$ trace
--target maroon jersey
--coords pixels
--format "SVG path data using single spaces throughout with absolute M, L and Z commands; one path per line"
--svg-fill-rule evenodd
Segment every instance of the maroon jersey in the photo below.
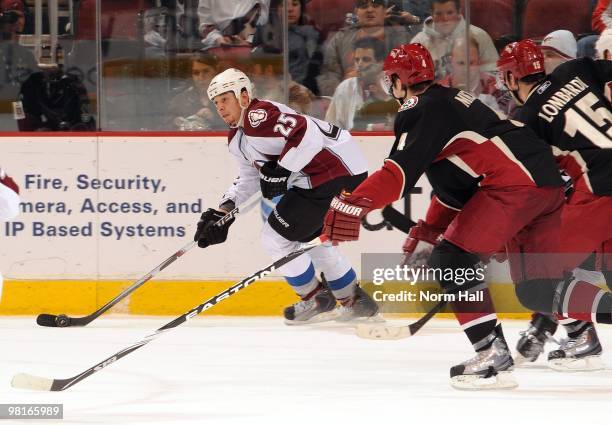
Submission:
M 524 105 L 517 114 L 517 119 L 523 122 L 536 131 L 539 136 L 553 146 L 553 152 L 558 160 L 560 166 L 572 179 L 576 188 L 598 195 L 612 196 L 612 116 L 609 99 L 609 86 L 612 81 L 612 61 L 596 61 L 586 58 L 566 62 L 558 66 L 544 81 L 533 89 Z
M 444 191 L 451 194 L 457 187 L 452 174 L 444 172 L 448 167 L 431 166 L 445 159 L 476 180 L 480 187 L 501 188 L 513 186 L 541 187 L 546 186 L 559 187 L 563 185 L 558 169 L 549 146 L 521 123 L 500 119 L 497 114 L 469 93 L 455 89 L 434 85 L 421 95 L 408 99 L 400 109 L 395 122 L 396 141 L 392 153 L 381 170 L 373 175 L 354 192 L 373 200 L 375 208 L 379 208 L 406 195 L 425 171 L 438 187 L 434 187 L 434 192 Z
M 367 171 L 367 164 L 357 144 L 349 132 L 331 124 L 297 112 L 283 104 L 265 100 L 254 99 L 244 113 L 243 122 L 229 133 L 229 149 L 239 163 L 240 171 L 238 177 L 224 195 L 222 203 L 229 199 L 239 205 L 260 189 L 258 168 L 269 160 L 277 160 L 279 165 L 292 172 L 288 183 L 290 187 L 313 188 L 341 176 L 359 175 Z

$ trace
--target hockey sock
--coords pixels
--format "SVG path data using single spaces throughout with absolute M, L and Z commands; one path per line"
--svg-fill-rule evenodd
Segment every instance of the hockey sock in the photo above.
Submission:
M 356 274 L 349 261 L 335 246 L 322 245 L 313 249 L 310 253 L 313 262 L 316 268 L 322 272 L 327 280 L 327 284 L 335 296 L 338 300 L 353 296 L 357 281 Z
M 315 276 L 315 270 L 314 266 L 311 261 L 308 267 L 303 273 L 296 276 L 288 277 L 290 276 L 285 276 L 285 278 L 289 284 L 298 295 L 304 300 L 306 300 L 316 293 L 318 291 L 320 284 L 317 280 Z
M 351 298 L 353 295 L 357 284 L 356 273 L 351 267 L 345 274 L 337 279 L 327 281 L 328 287 L 330 288 L 336 299 L 340 301 L 344 299 Z
M 452 278 L 446 278 L 443 273 L 439 281 L 440 285 L 447 293 L 451 292 L 455 293 L 455 300 L 450 303 L 457 319 L 476 351 L 488 349 L 496 336 L 494 330 L 497 323 L 497 319 L 490 293 L 485 283 L 477 279 L 477 273 L 472 273 L 473 277 L 462 282 L 457 282 Z M 466 251 L 446 240 L 442 240 L 434 249 L 429 259 L 428 264 L 431 268 L 443 270 L 451 269 L 456 270 L 474 270 L 479 261 L 478 256 Z
M 455 301 L 450 304 L 460 325 L 476 351 L 480 351 L 488 349 L 495 337 L 494 329 L 497 324 L 497 318 L 489 290 L 484 283 L 467 291 L 471 294 L 475 294 L 482 301 Z
M 570 318 L 588 322 L 594 321 L 600 323 L 605 323 L 612 324 L 612 294 L 601 290 L 596 286 L 586 282 L 573 280 L 573 281 L 564 280 L 557 285 L 554 303 L 553 305 L 557 313 Z

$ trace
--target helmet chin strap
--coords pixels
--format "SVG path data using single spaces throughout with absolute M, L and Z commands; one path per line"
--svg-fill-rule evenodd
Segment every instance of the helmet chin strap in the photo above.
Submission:
M 229 125 L 231 129 L 232 128 L 236 128 L 241 127 L 243 126 L 245 114 L 246 110 L 250 104 L 250 100 L 251 101 L 249 98 L 249 105 L 248 105 L 245 107 L 242 106 L 242 104 L 238 98 L 238 102 L 241 109 L 240 117 L 235 125 Z
M 508 79 L 508 74 L 503 75 L 503 82 L 506 87 L 510 93 L 512 97 L 517 104 L 519 106 L 523 106 L 524 103 L 520 98 L 518 93 L 520 89 L 512 90 L 509 88 Z M 518 82 L 517 81 L 516 84 L 518 88 L 518 84 Z
M 393 92 L 393 90 L 391 90 L 391 95 L 398 103 L 399 101 L 400 106 L 404 104 L 406 100 L 409 96 L 408 95 L 408 90 L 403 88 L 405 95 L 404 97 L 396 97 Z M 402 87 L 404 87 L 403 84 Z
M 518 106 L 523 106 L 524 104 L 524 103 L 520 98 L 518 94 L 518 90 L 510 90 L 509 88 L 508 92 L 509 91 L 513 99 L 514 99 Z

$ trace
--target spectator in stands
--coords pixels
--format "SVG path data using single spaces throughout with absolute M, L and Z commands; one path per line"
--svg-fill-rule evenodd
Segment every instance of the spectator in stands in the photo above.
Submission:
M 409 11 L 404 8 L 404 0 L 387 0 L 387 7 L 385 24 L 388 26 L 396 25 L 403 26 L 417 25 L 421 22 L 420 18 L 414 15 Z
M 612 60 L 612 27 L 611 29 L 607 29 L 603 31 L 598 40 L 596 44 L 597 59 Z
M 387 53 L 383 42 L 373 38 L 362 38 L 356 40 L 354 44 L 354 60 L 357 76 L 346 79 L 339 84 L 335 91 L 326 115 L 325 120 L 346 129 L 367 129 L 377 124 L 377 130 L 390 130 L 388 123 L 387 115 L 393 115 L 398 107 L 383 89 L 380 81 L 383 61 Z M 377 108 L 372 104 L 377 104 Z M 374 115 L 367 114 L 373 112 Z
M 23 33 L 25 26 L 25 14 L 26 8 L 23 0 L 3 0 L 0 4 L 0 12 L 9 12 L 15 14 L 15 22 L 12 29 L 12 41 L 18 42 L 19 34 Z
M 429 50 L 436 65 L 436 77 L 440 79 L 445 77 L 449 71 L 450 56 L 453 39 L 465 37 L 466 23 L 460 12 L 460 0 L 432 0 L 431 7 L 431 17 L 424 22 L 423 30 L 412 39 L 412 43 L 421 43 Z M 482 71 L 495 71 L 498 55 L 491 37 L 482 29 L 471 24 L 469 30 L 478 44 L 479 60 Z
M 221 129 L 227 127 L 217 114 L 214 106 L 210 101 L 207 95 L 207 89 L 209 84 L 212 79 L 219 71 L 218 63 L 217 59 L 213 56 L 202 53 L 197 53 L 191 60 L 191 85 L 175 96 L 171 101 L 168 110 L 166 126 L 182 130 L 198 130 Z
M 32 73 L 23 84 L 20 91 L 20 102 L 22 106 L 23 117 L 17 119 L 19 131 L 96 131 L 96 122 L 91 107 L 87 91 L 79 77 L 64 73 L 63 58 L 57 57 L 45 59 L 41 57 L 41 71 Z
M 430 15 L 431 8 L 430 4 L 430 0 L 401 0 L 402 8 L 403 10 L 408 12 L 415 17 L 418 18 L 421 23 L 425 21 Z
M 498 88 L 496 78 L 489 73 L 481 71 L 481 68 L 478 42 L 474 36 L 470 34 L 469 41 L 469 62 L 466 56 L 467 52 L 464 37 L 460 37 L 453 40 L 450 61 L 450 72 L 445 78 L 440 81 L 441 85 L 457 88 L 471 93 L 487 105 L 495 110 L 507 115 L 511 112 L 515 105 L 509 92 Z
M 291 80 L 287 81 L 287 92 L 285 92 L 285 85 L 283 67 L 283 57 L 279 55 L 256 53 L 250 57 L 250 65 L 247 69 L 247 72 L 251 78 L 254 88 L 254 97 L 267 99 L 279 102 L 287 103 L 287 105 L 299 112 L 309 114 L 312 101 L 314 100 L 314 94 L 307 88 Z
M 199 0 L 198 13 L 200 21 L 200 32 L 205 49 L 213 47 L 226 46 L 251 46 L 257 26 L 265 25 L 268 21 L 270 0 Z
M 144 14 L 144 33 L 145 57 L 162 57 L 166 55 L 167 35 L 167 29 L 164 15 L 152 10 L 147 10 Z
M 2 1 L 0 13 L 0 101 L 3 105 L 4 113 L 0 113 L 0 130 L 6 131 L 17 130 L 17 120 L 24 118 L 23 108 L 19 100 L 19 93 L 22 85 L 31 74 L 38 71 L 38 64 L 32 52 L 27 48 L 19 44 L 18 40 L 20 32 L 23 28 L 24 5 L 22 1 Z
M 577 44 L 576 40 L 571 32 L 566 30 L 557 30 L 546 35 L 542 42 L 541 47 L 545 61 L 545 70 L 546 74 L 550 74 L 557 66 L 569 60 L 576 59 L 577 55 Z
M 387 52 L 397 45 L 407 43 L 413 35 L 410 27 L 394 25 L 385 27 L 385 20 L 388 14 L 386 6 L 386 0 L 356 0 L 354 12 L 356 17 L 356 23 L 342 29 L 331 37 L 327 42 L 324 48 L 324 59 L 321 74 L 318 79 L 319 90 L 322 95 L 332 95 L 335 89 L 342 80 L 357 76 L 353 60 L 353 43 L 359 38 L 372 37 L 383 41 Z
M 288 47 L 289 53 L 288 58 L 289 70 L 292 80 L 308 88 L 314 93 L 318 93 L 316 78 L 320 71 L 322 60 L 322 54 L 320 46 L 320 34 L 313 24 L 307 17 L 305 12 L 306 0 L 288 0 L 287 14 L 288 28 Z M 255 35 L 254 45 L 258 46 L 255 51 L 274 54 L 282 54 L 283 48 L 283 20 L 285 0 L 271 0 L 269 23 L 258 29 Z
M 612 4 L 611 0 L 598 0 L 593 10 L 591 24 L 593 30 L 600 34 L 608 28 L 612 28 Z M 600 35 L 590 35 L 581 38 L 578 43 L 577 57 L 588 57 L 595 58 L 596 54 L 595 45 Z

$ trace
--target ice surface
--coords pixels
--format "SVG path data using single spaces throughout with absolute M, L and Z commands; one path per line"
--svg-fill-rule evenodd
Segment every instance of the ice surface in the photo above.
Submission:
M 284 424 L 449 424 L 490 425 L 513 424 L 607 424 L 612 422 L 612 370 L 584 373 L 559 373 L 548 369 L 543 360 L 515 372 L 520 388 L 507 391 L 460 392 L 449 387 L 448 373 L 450 366 L 472 356 L 467 340 L 454 321 L 434 320 L 414 337 L 399 341 L 362 340 L 353 335 L 354 329 L 343 325 L 329 324 L 307 327 L 287 327 L 277 318 L 197 318 L 167 333 L 151 343 L 63 392 L 37 392 L 13 389 L 9 384 L 13 375 L 22 372 L 53 378 L 71 377 L 136 341 L 167 322 L 171 318 L 132 318 L 111 316 L 99 319 L 85 328 L 40 328 L 33 318 L 0 318 L 0 403 L 64 403 L 64 424 Z M 604 362 L 612 368 L 612 327 L 599 326 L 599 330 L 604 348 Z M 526 323 L 518 321 L 505 321 L 506 337 L 513 346 Z M 51 424 L 55 421 L 29 422 Z

